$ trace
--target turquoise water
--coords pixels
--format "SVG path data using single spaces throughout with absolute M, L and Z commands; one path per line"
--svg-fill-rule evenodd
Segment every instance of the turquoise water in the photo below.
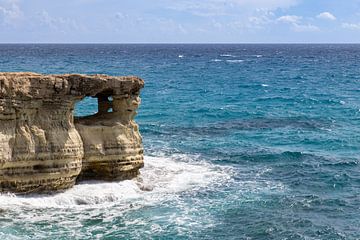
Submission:
M 142 172 L 143 181 L 154 189 L 149 192 L 142 192 L 133 181 L 111 183 L 97 182 L 85 182 L 63 193 L 51 195 L 35 195 L 24 197 L 7 194 L 0 195 L 0 239 L 234 239 L 360 239 L 360 60 L 360 45 L 0 45 L 0 71 L 32 71 L 44 73 L 101 73 L 113 75 L 138 75 L 146 81 L 141 95 L 142 101 L 137 118 L 144 141 L 145 155 L 145 166 Z M 77 106 L 76 115 L 92 114 L 97 108 L 93 99 L 86 99 Z

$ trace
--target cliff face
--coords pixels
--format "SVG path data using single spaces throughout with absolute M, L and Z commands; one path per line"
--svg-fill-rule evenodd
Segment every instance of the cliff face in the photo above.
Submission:
M 44 75 L 33 73 L 0 73 L 0 191 L 23 192 L 45 192 L 65 189 L 74 185 L 77 179 L 101 179 L 105 180 L 122 179 L 129 179 L 136 176 L 143 165 L 143 151 L 138 126 L 133 120 L 140 102 L 139 91 L 145 85 L 142 79 L 135 77 L 114 77 L 103 75 L 81 75 L 77 74 L 55 75 Z M 73 114 L 75 104 L 86 96 L 98 98 L 98 111 L 95 115 L 74 119 Z

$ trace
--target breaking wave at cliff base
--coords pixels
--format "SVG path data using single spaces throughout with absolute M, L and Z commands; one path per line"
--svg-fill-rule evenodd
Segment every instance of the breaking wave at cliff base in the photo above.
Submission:
M 161 195 L 166 198 L 165 194 L 172 194 L 202 188 L 211 185 L 215 182 L 224 182 L 230 178 L 230 173 L 226 172 L 224 168 L 219 167 L 203 162 L 191 162 L 191 157 L 186 155 L 176 155 L 172 157 L 157 157 L 149 156 L 145 157 L 145 167 L 141 170 L 141 174 L 138 179 L 115 182 L 89 181 L 83 182 L 64 192 L 50 195 L 40 195 L 18 196 L 11 194 L 0 194 L 0 200 L 3 209 L 15 207 L 45 208 L 102 207 L 113 204 L 122 204 L 126 205 L 130 202 L 141 199 L 145 200 L 147 204 L 161 200 Z
M 184 196 L 195 195 L 216 188 L 221 184 L 226 184 L 232 177 L 232 169 L 228 167 L 223 167 L 192 159 L 198 157 L 182 154 L 177 154 L 166 157 L 145 156 L 145 165 L 138 179 L 114 182 L 87 181 L 76 185 L 71 189 L 61 193 L 28 195 L 0 194 L 1 205 L 0 212 L 0 238 L 9 239 L 29 239 L 33 238 L 40 239 L 50 236 L 56 238 L 57 234 L 78 237 L 85 239 L 94 237 L 101 227 L 102 232 L 98 237 L 110 236 L 119 238 L 136 237 L 136 233 L 132 232 L 131 229 L 143 229 L 142 235 L 151 234 L 164 230 L 160 224 L 165 218 L 168 226 L 176 227 L 177 231 L 196 225 L 201 227 L 214 225 L 214 221 L 211 217 L 207 217 L 206 209 L 195 207 L 185 201 Z M 194 218 L 194 214 L 200 214 L 206 218 Z M 178 209 L 178 214 L 173 213 L 174 208 Z

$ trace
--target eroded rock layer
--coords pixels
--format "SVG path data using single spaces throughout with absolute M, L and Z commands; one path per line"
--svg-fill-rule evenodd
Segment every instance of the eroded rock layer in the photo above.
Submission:
M 44 75 L 33 73 L 0 73 L 0 191 L 23 192 L 45 192 L 65 189 L 74 185 L 77 179 L 100 179 L 107 180 L 132 178 L 136 176 L 143 165 L 143 152 L 140 133 L 134 119 L 138 105 L 140 105 L 139 92 L 145 83 L 138 77 L 115 77 L 103 75 L 84 75 L 76 74 L 54 75 Z M 95 115 L 74 119 L 73 114 L 75 104 L 86 96 L 97 97 L 99 110 Z

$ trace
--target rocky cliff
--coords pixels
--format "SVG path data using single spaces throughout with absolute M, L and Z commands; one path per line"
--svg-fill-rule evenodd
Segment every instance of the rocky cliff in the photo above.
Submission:
M 73 186 L 78 179 L 94 179 L 111 180 L 128 179 L 136 177 L 143 164 L 143 150 L 138 127 L 134 120 L 136 110 L 140 103 L 139 93 L 144 84 L 142 79 L 135 77 L 115 77 L 104 75 L 84 75 L 76 74 L 54 75 L 44 75 L 33 73 L 0 73 L 0 192 L 6 191 L 27 193 L 32 192 L 44 192 L 62 190 Z M 98 104 L 98 112 L 91 116 L 77 118 L 73 116 L 75 103 L 87 96 L 97 98 Z

